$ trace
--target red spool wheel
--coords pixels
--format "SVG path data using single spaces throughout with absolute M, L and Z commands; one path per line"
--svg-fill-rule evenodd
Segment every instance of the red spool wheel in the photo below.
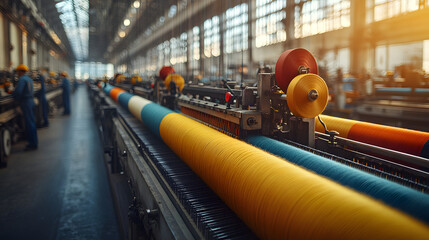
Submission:
M 309 73 L 318 74 L 318 68 L 317 63 L 315 59 L 311 53 L 305 49 L 301 48 L 297 48 L 295 49 L 291 49 L 286 51 L 281 54 L 276 64 L 275 71 L 275 76 L 277 84 L 282 91 L 286 92 L 289 85 L 292 80 L 298 75 L 304 73 Z M 301 69 L 305 70 L 300 72 L 300 68 Z M 306 68 L 309 71 L 305 71 Z
M 171 66 L 163 66 L 160 71 L 159 74 L 159 75 L 162 80 L 165 80 L 168 75 L 172 73 L 175 73 L 175 71 L 173 67 Z

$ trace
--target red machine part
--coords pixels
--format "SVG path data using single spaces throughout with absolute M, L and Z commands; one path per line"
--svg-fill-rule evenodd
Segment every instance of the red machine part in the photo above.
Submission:
M 232 96 L 230 92 L 227 92 L 225 95 L 225 100 L 226 102 L 230 102 L 232 100 Z
M 291 49 L 286 51 L 281 54 L 276 64 L 275 71 L 276 82 L 280 89 L 286 92 L 289 85 L 292 80 L 298 75 L 302 73 L 309 73 L 318 74 L 318 68 L 316 60 L 310 52 L 302 48 L 297 48 L 295 49 Z M 300 72 L 300 69 L 308 69 L 308 71 Z

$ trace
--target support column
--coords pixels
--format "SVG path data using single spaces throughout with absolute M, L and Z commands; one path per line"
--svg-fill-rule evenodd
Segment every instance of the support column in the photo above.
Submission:
M 5 62 L 6 66 L 5 66 L 9 71 L 12 70 L 11 61 L 11 48 L 10 31 L 10 21 L 8 18 L 4 18 L 4 30 L 5 36 L 4 34 L 5 44 Z
M 200 74 L 204 76 L 205 76 L 205 69 L 204 62 L 205 58 L 204 51 L 204 21 L 200 26 L 199 36 L 200 48 L 199 54 L 200 56 L 199 60 Z
M 365 40 L 369 38 L 367 37 L 366 22 L 366 1 L 351 1 L 350 6 L 350 21 L 351 25 L 350 27 L 351 31 L 350 48 L 350 73 L 356 75 L 362 74 L 366 71 L 365 67 L 366 57 L 367 56 L 366 51 L 368 51 L 368 46 L 364 43 L 368 42 Z
M 256 72 L 253 72 L 253 18 L 254 12 L 252 11 L 257 11 L 255 10 L 257 9 L 252 6 L 256 6 L 255 1 L 256 0 L 248 0 L 248 72 L 249 76 L 256 76 Z
M 6 57 L 8 50 L 8 49 L 6 45 L 7 44 L 7 40 L 6 36 L 7 36 L 5 29 L 5 18 L 1 12 L 0 13 L 0 34 L 5 37 L 1 37 L 0 40 L 0 70 L 6 69 L 8 64 L 7 63 Z
M 220 46 L 219 64 L 219 68 L 218 72 L 219 76 L 224 76 L 224 35 L 224 31 L 225 27 L 224 24 L 225 24 L 223 11 L 221 5 L 220 5 L 219 9 L 220 14 L 219 15 L 219 28 Z M 223 1 L 219 1 L 220 3 Z
M 387 41 L 385 49 L 385 71 L 388 71 L 393 69 L 389 69 L 390 56 L 389 51 L 390 53 L 389 48 L 389 44 Z
M 190 68 L 192 59 L 192 53 L 191 55 L 192 47 L 192 43 L 193 34 L 189 34 L 192 33 L 192 28 L 189 29 L 191 30 L 186 31 L 187 36 L 186 41 L 187 50 L 186 53 L 186 59 L 187 59 L 185 63 L 186 72 L 186 76 L 188 77 L 191 76 L 193 80 L 193 74 Z M 192 37 L 190 37 L 191 35 Z
M 283 21 L 284 27 L 285 25 L 286 38 L 285 45 L 285 49 L 290 49 L 296 47 L 294 46 L 295 34 L 295 1 L 293 0 L 287 0 L 285 9 L 283 9 L 286 13 L 286 17 Z

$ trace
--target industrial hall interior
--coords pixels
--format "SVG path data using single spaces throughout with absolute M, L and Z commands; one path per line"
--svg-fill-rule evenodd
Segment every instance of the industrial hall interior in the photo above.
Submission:
M 0 240 L 53 239 L 104 240 L 279 239 L 429 239 L 429 0 L 0 0 Z

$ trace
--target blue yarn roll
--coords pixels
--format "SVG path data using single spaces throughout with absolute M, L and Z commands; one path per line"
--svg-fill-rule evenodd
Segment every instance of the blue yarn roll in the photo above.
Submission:
M 173 111 L 160 105 L 153 103 L 151 103 L 145 106 L 144 106 L 141 112 L 141 118 L 146 127 L 152 131 L 154 133 L 162 140 L 159 129 L 162 119 L 168 114 L 173 113 Z
M 104 92 L 108 94 L 110 94 L 110 92 L 113 88 L 113 86 L 109 84 L 106 84 L 104 88 Z
M 134 95 L 126 92 L 122 93 L 118 96 L 118 101 L 121 106 L 128 110 L 129 110 L 128 107 L 128 103 L 131 97 L 135 96 Z
M 388 88 L 376 88 L 375 90 L 378 92 L 389 92 L 393 93 L 397 92 L 402 93 L 411 93 L 412 89 L 413 88 L 399 88 L 392 87 Z
M 429 88 L 416 88 L 415 91 L 417 93 L 429 93 Z
M 291 162 L 301 166 L 316 173 L 327 177 L 343 185 L 347 186 L 381 201 L 393 207 L 401 210 L 429 224 L 429 195 L 419 192 L 415 190 L 387 180 L 325 158 L 303 150 L 272 139 L 262 136 L 249 136 L 246 141 L 251 144 L 273 154 L 281 157 Z

